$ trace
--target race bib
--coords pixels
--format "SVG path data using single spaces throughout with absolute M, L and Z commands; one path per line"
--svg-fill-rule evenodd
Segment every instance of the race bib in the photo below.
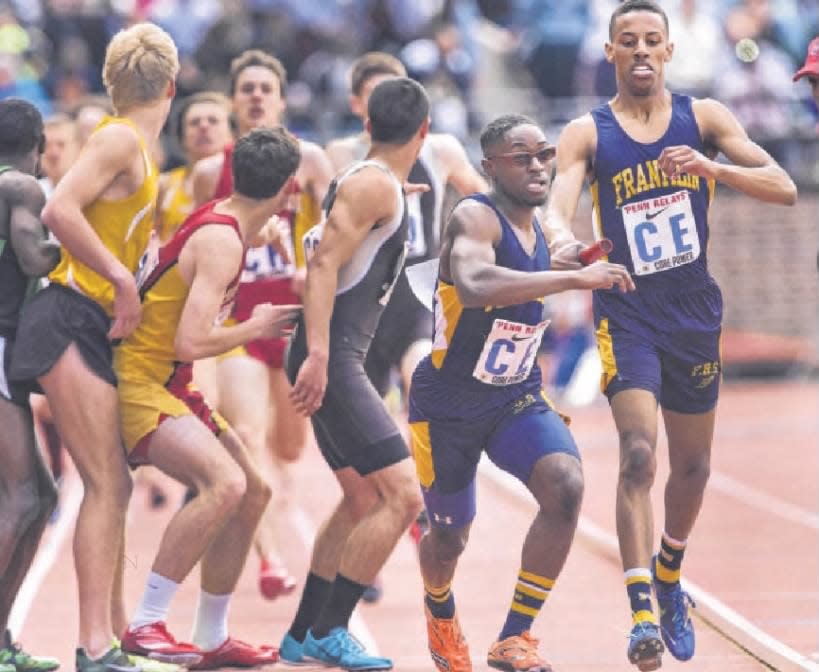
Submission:
M 484 346 L 473 373 L 473 377 L 486 384 L 502 386 L 511 385 L 524 381 L 529 375 L 536 361 L 536 357 L 543 334 L 551 321 L 544 321 L 536 325 L 528 325 L 495 318 L 491 330 L 486 339 Z
M 412 259 L 416 257 L 423 256 L 427 251 L 427 244 L 425 238 L 421 205 L 421 193 L 413 193 L 406 196 L 406 205 L 408 220 L 408 248 L 407 257 Z
M 689 192 L 685 190 L 668 195 L 627 204 L 622 206 L 623 219 L 635 275 L 648 275 L 678 267 L 692 262 L 699 257 L 701 249 L 697 228 L 692 209 Z
M 286 262 L 271 245 L 265 245 L 260 247 L 250 248 L 246 251 L 245 262 L 242 277 L 242 282 L 251 282 L 258 278 L 266 278 L 280 276 L 289 276 L 293 273 L 292 265 Z

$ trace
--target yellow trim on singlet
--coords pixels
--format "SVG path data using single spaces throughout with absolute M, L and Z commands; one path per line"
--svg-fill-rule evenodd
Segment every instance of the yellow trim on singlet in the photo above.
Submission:
M 602 371 L 600 384 L 601 392 L 605 392 L 607 387 L 617 374 L 617 366 L 615 356 L 613 350 L 613 345 L 607 318 L 603 318 L 596 332 L 597 345 L 603 371 Z
M 299 206 L 295 216 L 293 227 L 293 233 L 295 264 L 297 268 L 301 268 L 305 266 L 304 248 L 302 241 L 305 233 L 319 223 L 322 214 L 320 204 L 316 202 L 310 194 L 305 190 L 300 193 Z
M 430 488 L 435 479 L 435 473 L 431 450 L 431 443 L 429 423 L 424 421 L 422 422 L 413 422 L 409 424 L 410 434 L 410 446 L 420 484 L 426 488 Z
M 464 308 L 458 296 L 455 286 L 439 279 L 436 290 L 437 300 L 436 305 L 434 341 L 432 347 L 431 360 L 434 367 L 440 369 L 445 359 Z
M 599 197 L 599 182 L 595 180 L 590 186 L 590 193 L 592 201 L 592 222 L 595 240 L 600 240 L 605 237 L 602 221 Z M 601 260 L 608 261 L 608 255 L 604 255 Z
M 716 197 L 716 190 L 717 182 L 713 178 L 706 181 L 708 192 L 708 200 L 706 208 L 706 215 L 710 228 L 711 214 L 711 207 Z M 709 254 L 712 238 L 709 234 L 708 242 L 706 248 L 706 254 Z
M 114 200 L 97 199 L 84 209 L 83 214 L 101 241 L 132 274 L 136 272 L 140 259 L 146 248 L 154 223 L 154 213 L 158 190 L 159 173 L 151 158 L 146 145 L 134 123 L 127 118 L 106 116 L 95 129 L 94 133 L 109 125 L 121 123 L 132 128 L 137 136 L 144 164 L 145 176 L 141 185 L 134 193 L 122 199 Z M 73 257 L 69 251 L 63 247 L 59 264 L 48 276 L 50 281 L 75 289 L 98 303 L 109 315 L 113 316 L 114 289 L 110 282 Z

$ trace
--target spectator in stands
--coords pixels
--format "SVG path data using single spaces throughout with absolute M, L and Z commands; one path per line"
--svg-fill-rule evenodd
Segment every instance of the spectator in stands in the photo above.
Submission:
M 588 26 L 590 15 L 589 3 L 585 0 L 566 0 L 546 3 L 535 0 L 518 0 L 515 14 L 514 25 L 521 34 L 522 42 L 521 54 L 541 93 L 548 98 L 573 96 L 575 92 L 575 76 L 579 53 Z
M 669 11 L 669 23 L 673 27 L 670 37 L 675 46 L 674 58 L 667 64 L 666 75 L 669 86 L 678 91 L 696 97 L 709 97 L 712 92 L 721 50 L 721 27 L 712 7 L 702 1 L 694 0 L 680 0 L 673 9 Z
M 748 16 L 740 13 L 732 13 L 726 18 L 725 31 L 732 49 L 725 56 L 720 69 L 720 75 L 715 81 L 714 97 L 724 103 L 732 110 L 751 138 L 757 142 L 778 162 L 784 162 L 787 140 L 792 126 L 788 105 L 794 94 L 789 81 L 794 66 L 787 53 L 773 43 L 763 39 L 753 29 L 753 24 L 747 21 Z M 748 47 L 737 54 L 733 54 L 733 45 L 741 39 L 748 39 Z M 749 5 L 757 0 L 749 0 Z

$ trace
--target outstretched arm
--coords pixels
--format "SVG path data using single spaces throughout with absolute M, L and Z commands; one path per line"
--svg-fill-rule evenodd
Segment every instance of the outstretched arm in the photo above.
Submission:
M 4 190 L 4 195 L 9 206 L 10 218 L 10 242 L 21 269 L 28 277 L 39 277 L 45 275 L 56 266 L 59 260 L 59 245 L 55 242 L 48 240 L 47 231 L 40 219 L 41 212 L 46 200 L 42 190 L 35 179 L 30 176 L 20 174 L 6 177 L 8 188 Z
M 463 307 L 477 307 L 520 304 L 570 289 L 610 288 L 616 284 L 624 291 L 633 289 L 634 285 L 624 266 L 600 262 L 589 266 L 581 270 L 528 272 L 519 271 L 496 265 L 494 248 L 501 236 L 500 226 L 492 210 L 483 204 L 464 202 L 457 207 L 450 222 L 447 235 L 451 242 L 448 264 L 448 269 Z
M 694 111 L 705 142 L 713 146 L 725 155 L 731 164 L 720 163 L 687 146 L 665 147 L 659 158 L 659 166 L 668 175 L 672 175 L 677 171 L 719 181 L 747 195 L 765 202 L 793 205 L 798 197 L 796 187 L 788 175 L 767 152 L 749 138 L 745 130 L 731 112 L 722 103 L 708 99 L 694 102 Z

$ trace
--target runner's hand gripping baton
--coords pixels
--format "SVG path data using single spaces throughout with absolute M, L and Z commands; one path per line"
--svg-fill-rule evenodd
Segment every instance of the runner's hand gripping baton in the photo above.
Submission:
M 603 238 L 580 252 L 578 256 L 580 262 L 583 266 L 587 266 L 593 263 L 609 253 L 613 250 L 613 243 L 608 238 Z

